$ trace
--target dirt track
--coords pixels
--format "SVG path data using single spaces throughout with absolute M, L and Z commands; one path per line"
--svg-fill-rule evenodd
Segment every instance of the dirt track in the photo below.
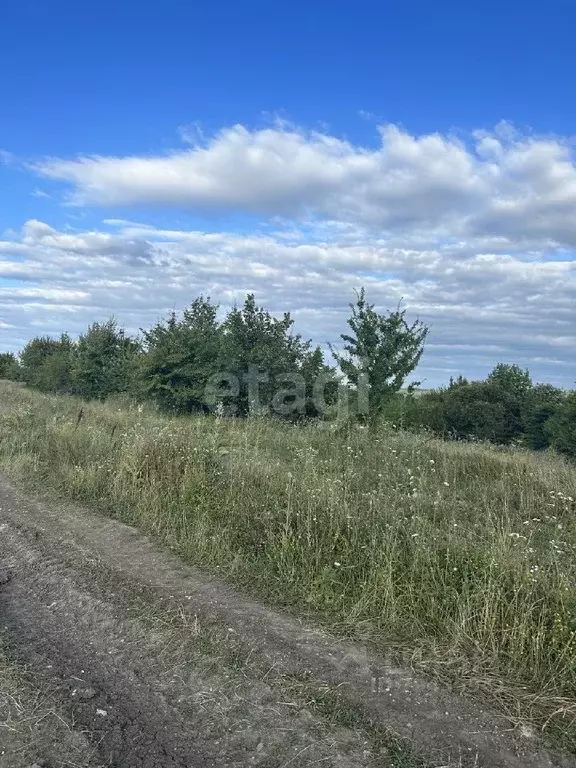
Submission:
M 160 768 L 182 766 L 256 766 L 275 768 L 306 766 L 481 766 L 485 768 L 576 767 L 574 758 L 557 758 L 515 732 L 509 723 L 465 699 L 449 694 L 357 646 L 341 642 L 240 595 L 222 583 L 186 567 L 131 528 L 76 507 L 33 501 L 0 478 L 0 624 L 12 652 L 29 666 L 38 685 L 46 688 L 69 725 L 68 732 L 86 741 L 84 765 Z M 71 764 L 47 745 L 46 753 L 35 756 L 50 766 Z M 391 733 L 426 757 L 422 763 L 395 746 Z M 23 766 L 8 748 L 0 758 L 0 766 Z

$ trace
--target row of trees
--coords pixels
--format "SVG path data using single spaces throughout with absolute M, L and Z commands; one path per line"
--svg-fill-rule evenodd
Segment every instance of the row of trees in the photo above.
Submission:
M 419 321 L 409 324 L 402 309 L 381 314 L 368 302 L 362 288 L 351 307 L 347 333 L 342 334 L 343 350 L 331 349 L 337 368 L 328 366 L 320 349 L 293 332 L 293 320 L 288 312 L 278 319 L 257 304 L 253 295 L 248 295 L 242 307 L 233 307 L 221 321 L 218 308 L 209 298 L 199 297 L 180 315 L 173 313 L 136 339 L 127 335 L 114 319 L 92 325 L 75 341 L 66 334 L 56 338 L 42 336 L 31 339 L 18 357 L 9 353 L 0 355 L 0 378 L 20 379 L 30 386 L 46 392 L 74 394 L 86 399 L 103 399 L 122 393 L 156 403 L 161 410 L 179 414 L 193 411 L 219 409 L 228 414 L 268 413 L 292 419 L 324 417 L 338 411 L 375 426 L 383 419 L 411 428 L 425 429 L 449 438 L 487 440 L 505 445 L 516 441 L 538 450 L 550 447 L 576 458 L 576 392 L 569 393 L 547 384 L 533 384 L 529 372 L 514 365 L 498 364 L 485 381 L 452 380 L 447 387 L 425 392 L 417 391 L 418 381 L 406 386 L 407 379 L 420 361 L 429 329 Z
M 388 404 L 386 415 L 387 419 L 394 419 L 407 428 L 425 428 L 437 434 L 458 439 L 488 441 L 504 445 L 517 443 L 538 451 L 551 447 L 568 456 L 576 457 L 576 391 L 568 392 L 548 384 L 534 384 L 528 371 L 518 366 L 498 363 L 485 380 L 471 382 L 462 377 L 451 381 L 447 387 L 395 399 Z
M 114 319 L 92 325 L 74 342 L 66 333 L 57 338 L 42 336 L 31 339 L 17 358 L 8 354 L 0 364 L 0 377 L 17 378 L 42 391 L 72 394 L 88 399 L 105 399 L 120 392 L 154 402 L 165 412 L 182 413 L 221 406 L 226 413 L 243 416 L 251 412 L 271 412 L 292 418 L 317 417 L 342 400 L 343 392 L 349 406 L 373 423 L 390 397 L 398 392 L 420 359 L 427 328 L 418 321 L 408 326 L 403 309 L 379 315 L 368 302 L 362 289 L 358 294 L 349 323 L 353 335 L 345 335 L 345 353 L 334 352 L 346 380 L 325 362 L 322 350 L 293 332 L 294 319 L 286 312 L 280 320 L 256 303 L 254 295 L 248 294 L 242 307 L 235 306 L 219 321 L 219 307 L 200 295 L 181 315 L 172 313 L 149 330 L 142 330 L 139 339 L 130 338 Z

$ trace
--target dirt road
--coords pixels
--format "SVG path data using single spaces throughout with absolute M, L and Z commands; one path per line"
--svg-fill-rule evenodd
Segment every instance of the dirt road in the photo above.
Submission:
M 69 765 L 162 768 L 186 766 L 257 766 L 267 768 L 310 766 L 358 767 L 481 766 L 485 768 L 576 767 L 575 759 L 553 757 L 534 740 L 515 731 L 507 721 L 458 696 L 452 695 L 356 645 L 341 642 L 240 595 L 222 583 L 187 567 L 131 528 L 77 507 L 32 500 L 0 477 L 0 629 L 14 659 L 28 666 L 27 678 L 50 699 L 49 709 L 65 726 L 56 746 L 50 736 L 34 745 L 33 755 L 18 742 L 9 700 L 0 713 L 0 766 Z

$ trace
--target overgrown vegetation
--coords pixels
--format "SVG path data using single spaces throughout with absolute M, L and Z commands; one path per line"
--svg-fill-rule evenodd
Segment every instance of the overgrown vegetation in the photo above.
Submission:
M 500 445 L 518 444 L 536 450 L 552 449 L 571 458 L 576 458 L 576 391 L 567 392 L 548 384 L 533 384 L 529 372 L 513 364 L 498 363 L 484 381 L 470 381 L 460 376 L 445 387 L 418 393 L 417 382 L 408 380 L 421 358 L 429 329 L 418 320 L 409 324 L 403 309 L 381 314 L 369 303 L 362 288 L 351 306 L 348 333 L 342 333 L 343 350 L 332 349 L 337 369 L 327 364 L 321 349 L 293 333 L 293 319 L 288 312 L 279 319 L 257 304 L 253 295 L 248 295 L 242 307 L 233 307 L 221 321 L 218 307 L 207 298 L 199 297 L 180 315 L 173 313 L 136 339 L 130 338 L 114 319 L 92 324 L 76 342 L 64 333 L 59 338 L 37 337 L 30 340 L 17 358 L 11 353 L 0 355 L 0 378 L 19 380 L 41 391 L 76 395 L 88 401 L 123 394 L 156 406 L 164 413 L 178 414 L 201 411 L 239 416 L 268 415 L 295 422 L 312 418 L 366 423 L 375 429 L 383 422 L 452 439 L 491 442 Z
M 321 350 L 294 333 L 292 316 L 275 317 L 249 296 L 223 318 L 209 298 L 198 297 L 182 315 L 172 314 L 134 340 L 113 320 L 92 324 L 79 339 L 36 337 L 18 355 L 0 355 L 0 376 L 26 383 L 28 388 L 3 386 L 0 413 L 0 462 L 53 487 L 67 496 L 89 502 L 159 537 L 188 561 L 218 570 L 259 594 L 321 619 L 338 630 L 389 647 L 407 648 L 426 668 L 498 694 L 507 708 L 562 731 L 576 749 L 576 469 L 576 393 L 533 382 L 527 369 L 499 362 L 484 380 L 452 379 L 446 387 L 419 393 L 408 380 L 421 358 L 429 329 L 418 320 L 409 325 L 402 309 L 380 315 L 361 290 L 352 305 L 343 350 L 332 350 L 338 371 L 327 363 Z M 198 411 L 211 414 L 209 419 L 189 416 Z
M 87 502 L 158 537 L 189 562 L 218 571 L 261 596 L 327 623 L 336 631 L 369 640 L 384 648 L 404 648 L 427 669 L 498 697 L 515 717 L 528 716 L 573 738 L 576 709 L 576 470 L 560 458 L 512 449 L 445 441 L 381 427 L 377 433 L 354 425 L 342 427 L 322 423 L 297 425 L 265 419 L 169 417 L 148 409 L 110 401 L 106 404 L 41 394 L 5 383 L 1 388 L 0 459 L 2 466 L 76 499 Z
M 548 384 L 533 385 L 528 372 L 514 365 L 498 364 L 485 381 L 468 381 L 462 378 L 451 382 L 448 387 L 427 392 L 418 397 L 412 395 L 390 405 L 389 416 L 394 417 L 406 428 L 427 429 L 439 436 L 461 440 L 484 441 L 502 445 L 514 444 L 535 450 L 543 450 L 551 447 L 565 456 L 576 459 L 576 391 L 566 392 Z

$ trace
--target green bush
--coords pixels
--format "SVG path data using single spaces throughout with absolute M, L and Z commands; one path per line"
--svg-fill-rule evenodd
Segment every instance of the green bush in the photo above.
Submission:
M 113 317 L 104 323 L 93 323 L 79 339 L 76 347 L 71 374 L 71 392 L 85 399 L 105 399 L 111 395 L 130 391 L 132 384 L 134 362 L 139 350 L 139 344 L 128 336 Z
M 20 369 L 18 361 L 16 357 L 13 353 L 0 353 L 0 379 L 15 380 L 15 381 L 20 379 Z
M 576 391 L 572 391 L 567 397 L 565 401 L 557 410 L 551 418 L 546 422 L 545 429 L 546 433 L 549 437 L 551 446 L 560 453 L 573 459 L 576 458 Z
M 409 425 L 428 428 L 438 435 L 460 439 L 474 439 L 507 445 L 522 434 L 522 426 L 520 406 L 516 398 L 495 381 L 476 381 L 454 384 L 447 388 L 424 393 L 411 403 L 408 418 Z
M 67 393 L 71 391 L 72 370 L 76 349 L 75 345 L 67 334 L 62 334 L 57 340 L 46 336 L 36 337 L 30 340 L 22 351 L 20 357 L 21 377 L 28 385 L 45 392 Z
M 565 392 L 549 384 L 538 384 L 530 390 L 525 401 L 523 411 L 523 438 L 526 445 L 534 450 L 541 450 L 550 447 L 550 437 L 545 426 L 549 420 L 559 409 L 565 399 Z

